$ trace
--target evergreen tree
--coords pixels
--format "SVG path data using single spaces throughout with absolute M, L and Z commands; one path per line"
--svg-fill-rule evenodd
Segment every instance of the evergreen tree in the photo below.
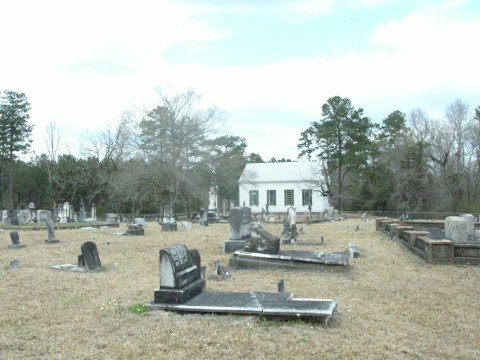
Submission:
M 10 213 L 14 210 L 13 186 L 15 174 L 14 168 L 15 160 L 19 153 L 26 154 L 30 148 L 32 140 L 30 138 L 33 126 L 28 123 L 30 107 L 28 100 L 24 93 L 19 93 L 12 91 L 6 90 L 0 99 L 0 155 L 2 162 L 2 166 L 5 170 L 7 181 L 7 190 L 4 199 L 4 206 L 6 206 Z

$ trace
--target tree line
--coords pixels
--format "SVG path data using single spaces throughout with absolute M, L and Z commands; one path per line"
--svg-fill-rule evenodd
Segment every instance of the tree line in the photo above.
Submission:
M 232 135 L 217 135 L 225 119 L 221 110 L 215 107 L 201 108 L 199 95 L 192 90 L 172 95 L 158 89 L 158 105 L 146 111 L 124 113 L 118 123 L 100 132 L 88 135 L 80 155 L 60 154 L 61 132 L 54 123 L 50 123 L 45 132 L 46 151 L 24 162 L 18 155 L 30 153 L 32 125 L 28 124 L 30 105 L 25 94 L 5 90 L 0 98 L 0 193 L 3 209 L 13 210 L 26 207 L 32 201 L 37 208 L 52 209 L 67 200 L 78 208 L 81 198 L 87 207 L 96 204 L 98 214 L 110 212 L 134 214 L 161 213 L 164 205 L 173 204 L 177 213 L 191 214 L 208 205 L 208 188 L 213 184 L 218 186 L 218 198 L 238 204 L 238 180 L 247 162 L 265 162 L 259 153 L 246 154 L 247 144 L 244 138 Z M 378 125 L 365 116 L 361 108 L 355 109 L 349 99 L 336 96 L 329 99 L 322 107 L 322 118 L 314 122 L 300 134 L 298 148 L 300 160 L 322 162 L 322 172 L 318 177 L 318 190 L 330 196 L 333 205 L 342 210 L 461 211 L 479 211 L 480 186 L 480 107 L 476 107 L 474 116 L 469 115 L 468 105 L 458 100 L 447 107 L 444 120 L 431 119 L 421 109 L 415 109 L 407 116 L 398 110 L 391 113 Z M 268 162 L 292 160 L 271 158 Z
M 314 122 L 301 134 L 298 145 L 299 157 L 323 162 L 322 178 L 318 187 L 330 195 L 334 206 L 344 210 L 446 211 L 463 212 L 480 212 L 480 105 L 470 114 L 468 105 L 459 99 L 446 107 L 443 119 L 433 119 L 420 109 L 413 109 L 408 116 L 398 110 L 391 112 L 379 125 L 364 115 L 362 108 L 355 109 L 350 99 L 336 96 L 329 99 L 322 107 L 322 119 Z

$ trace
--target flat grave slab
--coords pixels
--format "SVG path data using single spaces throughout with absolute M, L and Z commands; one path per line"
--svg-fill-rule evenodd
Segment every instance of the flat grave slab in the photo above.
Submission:
M 268 254 L 247 252 L 242 250 L 236 250 L 229 261 L 229 265 L 236 269 L 280 268 L 284 269 L 301 270 L 328 271 L 348 271 L 350 254 L 347 252 L 327 252 L 296 250 L 285 250 L 275 254 Z
M 176 304 L 156 303 L 153 301 L 147 305 L 154 310 L 162 310 L 193 313 L 210 313 L 256 315 L 262 315 L 269 318 L 290 319 L 296 319 L 301 318 L 319 320 L 327 325 L 337 306 L 336 302 L 332 300 L 322 299 L 294 299 L 292 293 L 280 292 L 275 293 L 269 292 L 252 292 L 248 293 L 236 292 L 203 292 L 182 304 Z

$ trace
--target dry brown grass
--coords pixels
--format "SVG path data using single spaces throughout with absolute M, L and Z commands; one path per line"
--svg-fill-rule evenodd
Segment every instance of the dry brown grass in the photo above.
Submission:
M 7 232 L 1 235 L 0 262 L 0 359 L 179 359 L 213 358 L 218 359 L 283 359 L 330 358 L 347 359 L 360 358 L 383 359 L 469 359 L 480 358 L 480 305 L 478 287 L 480 266 L 429 266 L 382 234 L 375 232 L 373 223 L 363 224 L 357 219 L 337 223 L 305 225 L 302 240 L 319 240 L 321 235 L 325 236 L 326 246 L 305 247 L 312 250 L 343 251 L 351 241 L 362 248 L 362 258 L 352 259 L 349 273 L 332 273 L 232 270 L 234 281 L 213 280 L 213 262 L 217 258 L 226 266 L 230 255 L 222 253 L 223 243 L 229 236 L 229 224 L 214 224 L 206 228 L 179 229 L 176 233 L 161 232 L 159 224 L 150 224 L 144 237 L 120 237 L 113 234 L 120 229 L 82 230 L 63 230 L 55 232 L 61 243 L 49 245 L 42 243 L 47 236 L 46 231 L 20 232 L 20 241 L 28 246 L 21 249 L 7 249 L 10 239 Z M 337 301 L 338 307 L 328 328 L 318 323 L 269 321 L 253 316 L 187 315 L 160 311 L 138 314 L 126 311 L 130 305 L 149 302 L 159 284 L 158 252 L 161 248 L 179 243 L 198 249 L 207 268 L 207 291 L 276 291 L 278 279 L 285 279 L 286 289 L 297 297 L 330 298 Z M 75 263 L 82 243 L 93 239 L 97 244 L 104 271 L 96 273 L 75 273 L 54 270 L 48 267 L 54 264 Z M 20 269 L 9 270 L 9 261 L 16 258 L 20 261 Z M 279 236 L 281 225 L 267 225 L 266 229 Z M 357 224 L 365 229 L 357 233 L 353 230 Z

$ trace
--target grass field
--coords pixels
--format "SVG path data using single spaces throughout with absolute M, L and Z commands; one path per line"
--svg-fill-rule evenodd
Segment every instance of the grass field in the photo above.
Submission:
M 218 280 L 213 273 L 213 260 L 220 260 L 223 265 L 228 265 L 229 254 L 223 254 L 223 241 L 229 238 L 229 224 L 213 224 L 208 227 L 195 226 L 188 230 L 179 225 L 179 232 L 162 232 L 158 224 L 149 223 L 145 236 L 129 237 L 114 235 L 126 227 L 92 230 L 59 230 L 54 233 L 61 243 L 45 245 L 46 231 L 20 231 L 20 240 L 27 247 L 9 250 L 10 238 L 7 230 L 0 238 L 0 359 L 326 359 L 480 359 L 480 266 L 434 266 L 426 264 L 397 243 L 380 233 L 374 231 L 374 224 L 352 219 L 335 223 L 302 225 L 304 233 L 299 240 L 317 241 L 324 235 L 325 246 L 281 245 L 286 248 L 328 251 L 345 251 L 349 243 L 360 245 L 361 258 L 351 260 L 350 270 L 344 273 L 292 272 L 273 270 L 231 270 L 234 280 Z M 298 321 L 270 321 L 256 316 L 188 315 L 159 311 L 136 313 L 128 308 L 149 302 L 159 285 L 159 249 L 179 243 L 198 249 L 207 268 L 207 291 L 277 291 L 277 281 L 284 278 L 287 292 L 294 292 L 296 298 L 325 298 L 334 300 L 339 304 L 327 328 L 318 323 Z M 81 244 L 89 239 L 97 243 L 103 270 L 96 273 L 75 273 L 50 269 L 50 265 L 69 263 L 76 264 Z M 265 229 L 280 236 L 281 224 L 266 224 Z M 20 261 L 19 269 L 11 270 L 8 265 L 13 258 Z M 363 230 L 354 232 L 358 224 Z

